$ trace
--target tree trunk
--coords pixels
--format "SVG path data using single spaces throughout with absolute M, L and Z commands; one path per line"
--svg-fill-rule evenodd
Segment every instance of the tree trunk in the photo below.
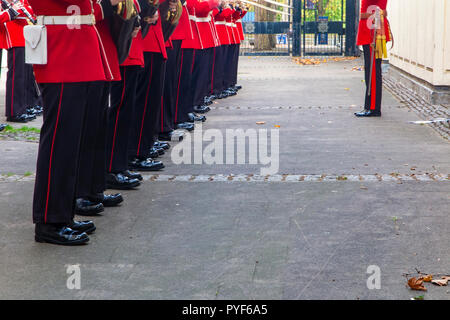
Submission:
M 265 34 L 256 34 L 255 37 L 255 51 L 270 51 L 276 47 L 276 39 L 275 35 Z M 260 22 L 271 22 L 275 21 L 276 14 L 274 13 L 258 7 L 255 7 L 255 14 L 256 18 L 255 21 Z M 275 7 L 273 5 L 268 3 L 261 0 L 258 0 L 258 3 L 271 7 Z

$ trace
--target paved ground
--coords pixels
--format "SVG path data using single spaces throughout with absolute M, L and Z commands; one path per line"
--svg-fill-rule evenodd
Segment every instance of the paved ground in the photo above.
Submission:
M 95 219 L 98 229 L 88 246 L 73 248 L 59 247 L 34 243 L 31 219 L 31 201 L 35 160 L 37 143 L 0 140 L 0 258 L 0 298 L 52 298 L 97 299 L 101 298 L 176 299 L 405 299 L 424 294 L 406 289 L 404 274 L 416 272 L 416 268 L 423 272 L 450 274 L 449 226 L 450 183 L 450 144 L 429 127 L 407 124 L 412 120 L 419 120 L 418 116 L 385 92 L 382 119 L 355 119 L 352 114 L 360 109 L 363 93 L 362 73 L 351 69 L 362 61 L 333 62 L 317 66 L 298 66 L 284 58 L 242 58 L 239 77 L 244 88 L 239 95 L 215 104 L 202 130 L 219 129 L 224 136 L 227 129 L 273 129 L 279 132 L 279 170 L 277 175 L 261 176 L 261 165 L 175 165 L 168 154 L 162 157 L 167 166 L 161 176 L 146 176 L 146 181 L 139 191 L 125 192 L 126 202 L 122 207 L 108 210 L 104 216 Z M 67 290 L 67 265 L 80 264 L 81 290 Z M 381 290 L 369 290 L 366 285 L 368 265 L 380 266 L 381 273 Z M 446 287 L 429 287 L 424 299 L 450 299 L 450 290 Z

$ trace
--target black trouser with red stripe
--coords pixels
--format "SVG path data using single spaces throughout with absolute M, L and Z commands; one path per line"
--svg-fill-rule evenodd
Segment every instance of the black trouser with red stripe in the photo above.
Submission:
M 364 45 L 363 47 L 364 51 L 365 71 L 366 92 L 365 101 L 365 109 L 374 111 L 381 112 L 382 94 L 382 59 L 377 59 L 376 60 L 374 56 L 374 61 L 371 85 L 371 91 L 369 95 L 369 89 L 371 66 L 371 54 L 372 50 L 370 45 Z
M 19 116 L 27 113 L 27 107 L 34 107 L 41 104 L 41 100 L 37 93 L 34 75 L 32 66 L 25 63 L 25 51 L 24 47 L 16 47 L 8 50 L 8 69 L 6 85 L 6 93 L 5 114 L 7 118 Z
M 213 94 L 219 94 L 225 89 L 224 84 L 224 80 L 225 66 L 227 62 L 226 59 L 226 53 L 227 45 L 221 45 L 223 46 L 216 47 L 215 50 L 215 59 L 213 71 Z
M 166 62 L 161 53 L 149 52 L 144 52 L 145 67 L 141 72 L 138 80 L 137 97 L 135 108 L 135 112 L 130 133 L 129 148 L 128 153 L 130 158 L 138 157 L 139 158 L 148 158 L 150 154 L 150 149 L 153 145 L 155 138 L 159 131 L 158 125 L 158 121 L 161 114 L 162 98 L 164 86 L 164 81 Z
M 177 90 L 180 79 L 180 73 L 182 61 L 181 58 L 182 53 L 181 48 L 182 40 L 172 40 L 173 48 L 167 48 L 167 53 L 168 57 L 166 65 L 165 75 L 164 90 L 162 105 L 162 114 L 159 126 L 161 132 L 167 133 L 174 130 L 175 118 L 177 99 Z
M 91 85 L 97 91 L 97 95 L 92 95 L 89 100 L 84 119 L 80 149 L 78 177 L 77 183 L 76 198 L 85 198 L 98 202 L 103 201 L 103 193 L 106 188 L 105 176 L 106 154 L 106 138 L 107 122 L 106 117 L 107 113 L 110 88 L 110 83 L 106 82 L 96 82 Z
M 195 53 L 194 70 L 192 76 L 193 101 L 193 105 L 195 106 L 204 104 L 204 97 L 210 93 L 211 77 L 212 65 L 214 50 L 214 48 L 208 48 L 206 49 L 196 50 Z
M 175 111 L 175 123 L 180 123 L 188 121 L 188 113 L 193 112 L 193 93 L 194 87 L 192 84 L 192 77 L 194 69 L 194 65 L 196 49 L 182 49 L 182 61 L 180 73 L 180 82 L 177 89 L 177 101 Z
M 233 71 L 232 82 L 232 86 L 234 86 L 237 84 L 238 72 L 239 55 L 240 51 L 240 44 L 236 44 L 233 58 L 232 73 Z
M 113 82 L 111 88 L 111 104 L 107 114 L 107 130 L 106 159 L 107 171 L 113 173 L 119 173 L 128 169 L 128 150 L 130 134 L 135 108 L 138 81 L 142 68 L 139 66 L 126 66 L 120 68 L 122 81 Z
M 237 44 L 232 44 L 228 46 L 227 50 L 226 57 L 224 69 L 225 70 L 224 75 L 224 82 L 225 88 L 233 87 L 236 83 L 236 78 L 235 73 L 236 67 L 236 52 L 239 53 Z
M 99 91 L 99 86 L 105 84 L 101 82 L 84 82 L 82 83 L 69 83 L 41 84 L 44 107 L 44 121 L 41 129 L 36 174 L 33 208 L 33 223 L 59 223 L 66 224 L 72 221 L 74 214 L 74 207 L 77 185 L 77 180 L 80 163 L 80 150 L 85 122 L 86 109 L 91 106 L 89 100 L 98 101 Z

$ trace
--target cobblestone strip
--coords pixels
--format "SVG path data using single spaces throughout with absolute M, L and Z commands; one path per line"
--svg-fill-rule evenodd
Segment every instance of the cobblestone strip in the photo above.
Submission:
M 255 107 L 247 106 L 249 107 L 233 106 L 209 106 L 213 110 L 327 110 L 350 109 L 356 109 L 360 110 L 364 107 L 362 105 L 358 106 L 359 105 L 353 105 L 349 106 L 259 106 Z M 407 108 L 404 106 L 399 106 L 384 106 L 384 108 L 399 108 L 397 109 Z
M 225 175 L 221 174 L 201 175 L 178 175 L 156 174 L 143 174 L 144 181 L 155 182 L 266 182 L 287 183 L 310 182 L 403 182 L 407 181 L 426 182 L 450 182 L 450 174 L 435 173 L 417 174 L 402 174 L 392 173 L 390 174 L 352 175 L 306 174 L 302 175 L 298 174 L 269 175 L 265 176 L 252 174 L 236 174 Z M 35 180 L 35 174 L 19 175 L 0 175 L 0 182 L 31 182 Z
M 270 175 L 264 176 L 251 174 L 225 175 L 220 174 L 204 175 L 160 175 L 156 174 L 150 175 L 144 175 L 144 181 L 159 182 L 240 182 L 263 182 L 286 183 L 313 182 L 395 182 L 400 183 L 408 181 L 423 182 L 441 182 L 443 181 L 450 182 L 450 174 L 434 173 L 429 174 L 384 174 L 362 175 L 301 175 L 297 174 L 293 175 L 289 174 L 281 175 Z
M 450 118 L 450 111 L 448 107 L 441 105 L 433 105 L 422 98 L 413 91 L 402 84 L 394 81 L 390 79 L 384 78 L 384 86 L 404 104 L 417 114 L 424 120 L 431 120 L 439 118 Z M 443 137 L 448 140 L 450 139 L 450 128 L 448 124 L 444 122 L 428 124 L 439 133 Z

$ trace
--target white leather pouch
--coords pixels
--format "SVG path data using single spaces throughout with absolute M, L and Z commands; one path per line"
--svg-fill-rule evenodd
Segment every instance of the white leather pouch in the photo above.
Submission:
M 47 30 L 45 25 L 29 25 L 24 27 L 25 49 L 25 62 L 28 64 L 43 65 L 47 65 Z

